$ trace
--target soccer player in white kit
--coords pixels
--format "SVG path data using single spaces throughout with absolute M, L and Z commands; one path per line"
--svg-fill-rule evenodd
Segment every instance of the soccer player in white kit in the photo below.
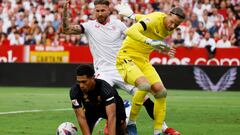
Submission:
M 88 40 L 91 53 L 93 57 L 93 62 L 95 73 L 96 78 L 104 80 L 112 86 L 116 86 L 122 89 L 127 91 L 129 94 L 133 95 L 137 88 L 129 84 L 125 83 L 115 66 L 116 57 L 117 53 L 121 46 L 122 42 L 125 37 L 124 32 L 127 28 L 125 24 L 119 20 L 110 18 L 110 13 L 109 4 L 110 4 L 108 0 L 98 0 L 94 1 L 94 7 L 95 16 L 96 20 L 92 20 L 82 23 L 78 25 L 73 25 L 69 24 L 68 20 L 67 9 L 70 4 L 70 0 L 66 0 L 66 2 L 64 6 L 64 10 L 62 20 L 62 32 L 65 34 L 85 34 Z M 144 105 L 150 117 L 153 119 L 153 103 L 148 96 L 146 98 Z M 175 130 L 167 127 L 166 123 L 163 124 L 163 129 L 166 134 L 174 135 Z

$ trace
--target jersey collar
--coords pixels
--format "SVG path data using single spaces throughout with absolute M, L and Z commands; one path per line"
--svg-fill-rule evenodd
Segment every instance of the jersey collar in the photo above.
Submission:
M 97 19 L 96 18 L 96 22 L 97 22 L 102 25 L 105 25 L 109 23 L 110 21 L 110 17 L 108 17 L 106 22 L 103 24 L 104 23 L 99 23 Z

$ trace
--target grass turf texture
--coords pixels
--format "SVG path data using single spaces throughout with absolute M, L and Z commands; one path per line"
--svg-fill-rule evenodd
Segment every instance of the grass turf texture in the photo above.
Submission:
M 54 135 L 57 127 L 60 123 L 67 121 L 73 122 L 78 128 L 80 130 L 76 120 L 75 115 L 71 108 L 71 103 L 68 96 L 69 88 L 43 88 L 21 87 L 0 87 L 0 135 Z M 184 135 L 240 135 L 240 92 L 221 92 L 217 93 L 200 91 L 168 90 L 167 109 L 167 115 L 166 119 L 168 126 L 173 127 L 178 130 Z M 149 135 L 153 134 L 152 123 L 153 122 L 148 116 L 144 108 L 143 108 L 138 118 L 137 125 L 139 135 Z M 101 132 L 104 124 L 103 120 L 95 129 L 93 135 L 102 134 Z M 125 99 L 131 99 L 131 97 L 126 93 L 120 90 L 119 93 Z M 5 112 L 25 111 L 34 110 L 36 112 L 30 112 L 7 114 Z

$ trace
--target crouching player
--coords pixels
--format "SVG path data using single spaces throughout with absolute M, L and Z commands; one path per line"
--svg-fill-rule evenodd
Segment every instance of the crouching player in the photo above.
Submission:
M 114 88 L 109 85 L 106 81 L 94 78 L 94 71 L 92 67 L 88 65 L 80 65 L 77 69 L 76 75 L 76 79 L 77 83 L 73 85 L 70 91 L 70 97 L 72 102 L 72 106 L 76 115 L 77 120 L 79 124 L 83 135 L 91 135 L 95 124 L 99 118 L 103 118 L 107 119 L 109 135 L 127 135 L 126 126 L 126 121 L 125 123 L 126 116 L 123 101 Z

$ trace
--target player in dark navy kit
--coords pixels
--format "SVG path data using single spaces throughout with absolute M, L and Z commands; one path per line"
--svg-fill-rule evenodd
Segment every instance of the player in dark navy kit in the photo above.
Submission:
M 94 72 L 93 68 L 89 65 L 80 65 L 77 69 L 76 76 L 77 84 L 73 85 L 70 91 L 70 97 L 72 102 L 72 106 L 76 115 L 79 124 L 83 135 L 91 135 L 95 124 L 99 118 L 103 118 L 107 119 L 108 124 L 109 135 L 126 135 L 126 125 L 125 121 L 126 117 L 125 110 L 123 102 L 121 98 L 118 94 L 115 88 L 111 87 L 106 81 L 99 79 L 94 79 Z

